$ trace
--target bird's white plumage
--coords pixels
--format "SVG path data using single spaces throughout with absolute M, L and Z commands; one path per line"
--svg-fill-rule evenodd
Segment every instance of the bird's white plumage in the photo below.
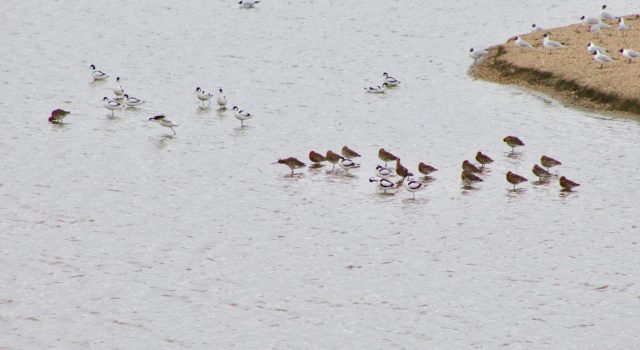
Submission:
M 620 17 L 618 21 L 618 30 L 621 31 L 626 31 L 632 28 L 626 24 L 623 17 Z
M 607 52 L 607 49 L 603 47 L 593 44 L 593 42 L 590 42 L 587 46 L 587 51 L 592 54 L 593 52 L 598 51 L 603 52 Z
M 113 88 L 113 91 L 117 98 L 121 98 L 124 94 L 124 90 L 121 85 L 120 82 L 120 77 L 117 77 L 116 80 L 115 84 Z
M 516 46 L 523 48 L 532 48 L 532 46 L 530 43 L 518 36 L 515 40 L 514 43 Z
M 561 48 L 565 47 L 564 45 L 559 42 L 551 40 L 549 34 L 544 34 L 543 42 L 543 46 L 546 48 L 550 48 L 552 49 L 557 48 Z
M 620 49 L 620 53 L 621 53 L 623 57 L 630 59 L 630 60 L 633 59 L 640 57 L 640 52 L 622 48 L 624 49 Z
M 597 24 L 601 22 L 599 18 L 593 17 L 583 16 L 579 19 L 581 19 L 582 23 L 588 25 L 592 25 Z
M 599 19 L 603 21 L 608 20 L 613 20 L 614 18 L 614 16 L 606 10 L 607 6 L 608 5 L 603 5 L 599 17 Z
M 613 61 L 613 59 L 605 54 L 599 51 L 595 51 L 593 54 L 593 57 L 596 62 L 600 62 L 601 64 L 611 62 Z
M 377 188 L 384 191 L 397 189 L 397 188 L 396 184 L 386 179 L 382 178 L 377 178 L 373 177 L 368 180 L 371 182 L 376 182 Z
M 590 26 L 590 32 L 596 33 L 601 31 L 602 30 L 610 27 L 607 23 L 601 22 L 600 22 Z
M 112 100 L 106 97 L 104 97 L 102 103 L 104 107 L 112 111 L 112 115 L 114 115 L 114 111 L 123 109 L 125 106 L 121 103 L 115 100 Z
M 383 74 L 384 82 L 385 83 L 390 87 L 398 86 L 400 83 L 400 81 L 384 72 Z
M 383 83 L 382 86 L 373 86 L 364 88 L 366 92 L 371 93 L 384 93 L 388 85 L 387 83 Z
M 244 1 L 239 1 L 240 8 L 246 8 L 244 9 L 252 8 L 258 3 L 261 1 L 246 0 L 242 0 Z
M 135 107 L 141 105 L 145 103 L 146 102 L 135 97 L 130 96 L 127 94 L 125 94 L 123 95 L 124 99 L 123 101 L 126 106 L 131 107 Z
M 376 176 L 380 178 L 387 179 L 395 176 L 394 171 L 389 168 L 378 165 L 376 168 L 375 172 Z
M 94 80 L 103 80 L 108 78 L 109 76 L 109 75 L 101 71 L 96 69 L 95 65 L 91 64 L 93 65 L 90 65 L 90 69 L 92 70 L 92 76 Z
M 360 166 L 360 164 L 353 162 L 351 159 L 345 158 L 344 157 L 340 159 L 339 163 L 338 163 L 341 168 L 348 172 L 349 170 L 359 168 Z
M 227 99 L 226 98 L 223 94 L 223 91 L 220 87 L 219 92 L 219 93 L 216 99 L 216 101 L 220 108 L 224 108 L 225 107 L 227 103 Z

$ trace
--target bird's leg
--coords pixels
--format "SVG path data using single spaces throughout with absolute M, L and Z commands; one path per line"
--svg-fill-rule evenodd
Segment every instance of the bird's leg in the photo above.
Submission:
M 171 127 L 169 128 L 173 131 L 174 135 L 176 135 L 176 131 Z

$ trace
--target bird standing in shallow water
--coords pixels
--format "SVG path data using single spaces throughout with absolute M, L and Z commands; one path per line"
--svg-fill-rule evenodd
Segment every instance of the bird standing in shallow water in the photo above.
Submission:
M 551 176 L 551 175 L 548 171 L 536 164 L 533 165 L 532 171 L 539 179 L 541 181 L 544 179 L 542 178 L 547 178 Z
M 482 168 L 484 168 L 484 166 L 493 162 L 493 159 L 479 151 L 478 151 L 475 157 L 476 160 L 480 163 Z
M 382 86 L 373 86 L 364 88 L 366 92 L 371 93 L 384 93 L 388 85 L 387 83 L 383 83 Z
M 340 160 L 342 157 L 338 154 L 330 150 L 328 150 L 325 157 L 327 161 L 329 161 L 332 165 L 332 171 L 336 170 L 335 169 L 335 164 L 337 164 Z
M 129 94 L 124 94 L 124 104 L 128 107 L 136 107 L 140 105 L 144 104 L 145 101 L 139 99 L 128 95 Z
M 394 161 L 398 158 L 397 157 L 389 152 L 388 152 L 383 148 L 381 148 L 378 155 L 380 160 L 384 161 L 385 163 L 385 167 L 386 167 L 388 162 L 393 161 Z
M 432 173 L 438 170 L 434 167 L 430 165 L 420 162 L 418 166 L 418 171 L 423 174 L 427 177 Z
M 116 82 L 113 88 L 113 91 L 116 97 L 116 99 L 120 99 L 122 98 L 124 94 L 124 90 L 121 85 L 120 82 L 120 77 L 116 77 Z
M 219 109 L 222 110 L 226 109 L 226 106 L 227 102 L 226 98 L 223 94 L 223 92 L 222 88 L 219 88 L 219 94 L 217 97 L 216 101 L 219 106 Z
M 384 83 L 388 84 L 387 85 L 387 86 L 392 87 L 398 86 L 400 83 L 400 81 L 391 76 L 387 75 L 389 74 L 385 72 L 383 73 Z
M 199 87 L 197 87 L 195 93 L 197 97 L 202 103 L 202 108 L 206 108 L 204 104 L 206 100 L 207 104 L 207 108 L 208 107 L 210 103 L 210 99 L 211 99 L 213 95 L 210 93 L 206 92 L 202 89 Z
M 153 121 L 163 126 L 171 129 L 172 130 L 174 135 L 176 135 L 176 131 L 172 128 L 179 126 L 173 122 L 169 120 L 163 115 L 158 115 L 148 119 L 148 121 Z
M 343 169 L 344 169 L 347 174 L 349 173 L 349 170 L 359 168 L 360 166 L 361 165 L 354 162 L 350 159 L 344 157 L 340 157 L 339 166 Z
M 321 165 L 322 162 L 326 161 L 326 157 L 312 150 L 309 154 L 309 160 L 315 164 L 316 166 Z
M 248 9 L 249 8 L 255 8 L 253 7 L 261 1 L 257 0 L 259 1 L 249 0 L 242 0 L 244 1 L 239 1 L 240 8 Z
M 515 147 L 520 147 L 525 145 L 518 137 L 512 136 L 508 136 L 503 139 L 503 140 L 508 146 L 512 148 L 512 154 L 515 150 Z
M 123 109 L 125 106 L 119 102 L 114 100 L 111 100 L 104 96 L 103 101 L 103 106 L 108 109 L 111 110 L 112 114 L 112 118 L 114 115 L 114 111 Z
M 542 165 L 546 168 L 548 172 L 551 167 L 557 166 L 562 164 L 561 162 L 553 158 L 543 155 L 542 154 L 540 161 Z
M 513 188 L 515 191 L 517 185 L 524 182 L 528 181 L 529 180 L 520 175 L 513 173 L 510 170 L 506 175 L 506 179 L 509 183 L 513 184 L 514 188 Z
M 415 199 L 415 192 L 417 192 L 424 189 L 425 188 L 425 184 L 418 181 L 414 180 L 410 177 L 409 177 L 404 185 L 406 190 L 413 194 L 413 199 Z
M 51 112 L 50 118 L 49 116 L 48 120 L 50 123 L 57 124 L 62 123 L 62 120 L 71 112 L 60 109 L 56 109 Z
M 396 174 L 404 179 L 404 178 L 409 176 L 413 176 L 413 174 L 405 167 L 400 163 L 400 159 L 398 157 L 396 160 Z
M 353 150 L 346 146 L 343 146 L 343 147 L 341 150 L 342 155 L 347 158 L 351 159 L 360 157 L 361 155 Z
M 470 162 L 468 160 L 464 160 L 462 164 L 462 167 L 463 171 L 469 172 L 472 173 L 481 173 L 482 171 Z
M 92 70 L 92 76 L 94 80 L 95 81 L 108 79 L 109 75 L 99 70 L 96 70 L 96 68 L 94 64 L 90 65 L 90 69 Z
M 241 127 L 244 127 L 243 122 L 246 120 L 253 118 L 253 115 L 250 113 L 243 110 L 241 110 L 236 106 L 234 106 L 233 109 L 235 118 L 241 121 Z
M 279 164 L 283 164 L 288 166 L 291 170 L 291 175 L 294 175 L 294 170 L 302 168 L 306 166 L 307 165 L 296 158 L 292 157 L 288 158 L 284 159 L 280 159 L 275 163 Z
M 378 179 L 378 178 L 373 177 L 369 179 L 369 182 L 376 182 L 379 189 L 383 190 L 384 194 L 388 190 L 390 190 L 397 189 L 397 185 L 394 183 L 386 179 L 382 178 Z
M 480 182 L 484 181 L 481 178 L 474 174 L 463 170 L 461 173 L 461 179 L 465 185 L 470 187 L 473 183 Z
M 384 167 L 380 165 L 378 165 L 377 164 L 375 174 L 376 172 L 376 176 L 384 179 L 388 179 L 395 176 L 392 170 L 388 168 Z
M 564 176 L 562 176 L 561 178 L 560 176 L 559 182 L 560 186 L 566 191 L 572 191 L 573 188 L 580 186 L 580 184 L 568 179 Z

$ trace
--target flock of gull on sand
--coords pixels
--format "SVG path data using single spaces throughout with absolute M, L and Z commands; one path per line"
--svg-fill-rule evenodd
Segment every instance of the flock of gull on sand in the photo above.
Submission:
M 415 193 L 424 189 L 427 183 L 433 180 L 431 174 L 439 170 L 431 165 L 422 162 L 418 163 L 418 172 L 424 176 L 416 180 L 413 173 L 401 163 L 401 159 L 383 148 L 379 148 L 378 157 L 385 165 L 376 165 L 375 172 L 376 177 L 370 177 L 369 182 L 376 183 L 378 189 L 385 193 L 395 194 L 402 186 L 415 197 Z M 360 168 L 360 164 L 352 160 L 362 155 L 344 145 L 340 154 L 330 150 L 324 155 L 312 150 L 308 155 L 313 167 L 321 167 L 325 161 L 332 164 L 331 172 L 336 173 L 336 163 L 347 174 L 352 170 Z M 480 176 L 488 165 L 494 162 L 492 158 L 478 150 L 475 157 L 479 167 L 468 160 L 463 160 L 460 178 L 466 188 L 472 188 L 473 184 L 484 180 Z M 539 183 L 546 183 L 555 175 L 550 172 L 550 168 L 561 165 L 560 161 L 548 156 L 542 155 L 540 159 L 540 165 L 534 164 L 531 172 L 539 178 Z M 294 157 L 279 159 L 275 164 L 283 164 L 289 167 L 291 171 L 290 176 L 296 176 L 295 170 L 306 167 L 305 163 Z M 506 179 L 513 187 L 516 192 L 516 186 L 529 180 L 525 177 L 509 171 L 506 175 Z M 515 148 L 524 146 L 523 142 L 516 136 L 507 136 L 502 140 L 512 149 L 511 153 L 515 154 Z M 569 191 L 581 185 L 561 175 L 559 179 L 559 184 L 563 191 Z M 388 162 L 395 162 L 395 168 L 388 167 Z M 393 182 L 392 178 L 398 176 L 400 180 Z
M 611 23 L 617 23 L 617 29 L 624 41 L 626 35 L 632 28 L 625 23 L 624 17 L 615 17 L 608 12 L 607 5 L 602 5 L 599 16 L 584 16 L 580 17 L 581 22 L 589 27 L 590 32 L 597 36 L 599 32 L 612 27 Z M 595 62 L 600 63 L 600 68 L 603 68 L 604 64 L 616 61 L 608 55 L 609 50 L 590 41 L 586 46 L 588 54 L 592 56 Z M 550 50 L 566 48 L 565 44 L 557 41 L 551 40 L 549 33 L 543 34 L 542 47 Z M 620 48 L 618 51 L 622 57 L 630 62 L 634 59 L 640 57 L 640 52 L 627 48 Z M 519 47 L 521 50 L 532 49 L 534 46 L 519 36 L 509 39 L 509 41 L 513 41 L 515 46 Z M 468 54 L 474 59 L 474 63 L 489 51 L 483 48 L 479 49 L 471 48 Z M 532 31 L 537 32 L 546 30 L 533 23 Z
M 434 180 L 430 175 L 439 169 L 423 162 L 418 163 L 418 172 L 424 176 L 416 181 L 413 173 L 402 164 L 400 158 L 380 147 L 378 154 L 379 158 L 385 165 L 377 165 L 375 169 L 375 177 L 370 177 L 369 182 L 376 184 L 378 189 L 385 193 L 394 193 L 402 187 L 413 194 L 424 189 L 427 182 Z M 354 160 L 362 155 L 344 145 L 340 155 L 330 150 L 323 155 L 312 150 L 309 154 L 309 160 L 313 163 L 312 167 L 321 167 L 325 161 L 332 164 L 332 172 L 337 174 L 336 163 L 347 175 L 350 171 L 361 167 Z M 129 108 L 135 108 L 145 103 L 145 101 L 126 94 L 121 84 L 121 78 L 117 77 L 113 88 L 114 98 L 104 97 L 102 101 L 104 107 L 111 111 L 111 117 L 117 111 Z M 462 163 L 461 179 L 465 187 L 470 187 L 475 183 L 484 181 L 480 176 L 488 165 L 493 163 L 493 159 L 479 151 L 474 158 L 480 165 L 479 167 L 466 160 Z M 562 164 L 556 159 L 543 155 L 540 160 L 542 166 L 535 164 L 532 169 L 533 174 L 543 183 L 553 176 L 549 169 Z M 384 72 L 382 85 L 364 88 L 367 93 L 379 94 L 399 85 L 400 81 Z M 614 18 L 605 11 L 605 4 L 599 19 L 582 16 L 582 21 L 591 25 L 591 31 L 596 32 L 609 27 L 604 21 Z M 307 165 L 293 156 L 285 159 L 280 159 L 274 164 L 284 164 L 290 168 L 292 176 L 296 175 L 295 170 L 303 168 Z M 196 97 L 201 103 L 201 108 L 208 108 L 214 95 L 197 86 L 195 93 Z M 593 53 L 595 61 L 607 62 L 606 50 L 590 42 L 588 50 Z M 61 124 L 63 120 L 70 112 L 62 109 L 56 109 L 51 112 L 48 121 L 54 124 Z M 162 115 L 157 115 L 147 119 L 170 129 L 176 134 L 173 128 L 179 126 Z M 524 177 L 510 171 L 506 175 L 506 181 L 513 185 L 513 191 L 519 184 L 529 181 Z M 90 68 L 93 81 L 106 81 L 110 76 L 99 70 L 92 64 Z M 507 136 L 503 140 L 515 153 L 515 148 L 524 146 L 523 142 L 515 136 Z M 234 106 L 234 115 L 241 123 L 241 128 L 245 121 L 253 117 L 253 115 Z M 562 176 L 558 180 L 563 191 L 569 191 L 580 185 Z M 563 48 L 563 44 L 551 40 L 548 34 L 544 34 L 543 46 L 549 48 Z M 227 99 L 219 87 L 216 102 L 221 110 L 226 109 Z M 478 50 L 472 48 L 469 53 L 475 61 L 488 52 L 484 49 Z M 252 8 L 260 1 L 239 1 L 240 9 Z M 522 48 L 532 48 L 531 44 L 516 36 L 514 44 Z M 621 49 L 623 55 L 631 59 L 640 56 L 636 51 Z M 624 23 L 624 18 L 618 18 L 620 31 L 630 29 Z M 395 168 L 388 167 L 388 162 L 395 162 Z M 534 24 L 534 30 L 543 30 Z M 400 177 L 398 181 L 391 181 L 396 176 Z

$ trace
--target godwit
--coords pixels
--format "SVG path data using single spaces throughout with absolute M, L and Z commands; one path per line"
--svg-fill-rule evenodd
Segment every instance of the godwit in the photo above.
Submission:
M 517 147 L 523 146 L 525 145 L 518 137 L 512 136 L 508 136 L 503 139 L 503 140 L 508 146 L 512 148 L 512 154 L 514 151 L 516 146 Z
M 396 168 L 395 170 L 397 175 L 403 178 L 414 175 L 409 171 L 409 170 L 400 163 L 400 159 L 398 157 L 396 160 Z
M 478 151 L 475 157 L 476 160 L 480 163 L 482 168 L 484 168 L 484 166 L 493 162 L 493 159 L 479 151 Z
M 48 121 L 51 123 L 57 124 L 62 122 L 62 120 L 71 112 L 60 109 L 56 109 L 51 112 L 50 118 L 49 116 Z
M 543 177 L 546 178 L 551 176 L 551 175 L 548 171 L 536 164 L 535 164 L 532 169 L 532 171 L 539 179 L 541 182 Z
M 283 164 L 288 166 L 291 170 L 291 175 L 294 175 L 294 170 L 302 168 L 306 166 L 305 163 L 302 162 L 296 158 L 292 157 L 291 157 L 284 159 L 280 159 L 275 163 L 279 164 Z
M 513 173 L 510 170 L 506 175 L 506 180 L 510 183 L 514 185 L 514 190 L 516 189 L 516 185 L 528 181 L 526 178 L 520 175 Z
M 467 160 L 464 160 L 462 164 L 462 167 L 463 171 L 469 172 L 472 173 L 481 173 L 482 171 L 477 167 L 473 164 Z
M 548 172 L 551 167 L 557 166 L 562 164 L 561 162 L 553 158 L 543 155 L 542 154 L 540 161 L 543 167 L 547 168 L 547 170 Z
M 326 160 L 325 156 L 322 155 L 312 150 L 309 154 L 309 160 L 317 165 L 319 165 Z
M 580 184 L 568 179 L 564 176 L 562 176 L 561 178 L 560 176 L 559 182 L 560 186 L 566 191 L 572 191 L 573 188 L 580 186 Z
M 461 173 L 461 179 L 466 186 L 470 186 L 474 183 L 483 181 L 481 178 L 474 174 L 463 170 Z
M 398 158 L 397 157 L 389 152 L 388 152 L 383 148 L 381 148 L 378 155 L 380 160 L 384 161 L 385 163 L 385 167 L 386 167 L 388 162 L 393 161 L 394 161 Z
M 361 156 L 360 154 L 351 149 L 347 146 L 343 146 L 343 147 L 341 150 L 342 155 L 347 158 L 351 159 L 356 158 Z
M 430 165 L 420 162 L 418 166 L 418 171 L 423 174 L 427 177 L 432 173 L 438 170 L 434 167 Z
M 328 150 L 325 157 L 328 162 L 332 163 L 332 171 L 336 170 L 335 169 L 335 164 L 337 164 L 340 160 L 342 157 L 338 154 L 330 150 Z

